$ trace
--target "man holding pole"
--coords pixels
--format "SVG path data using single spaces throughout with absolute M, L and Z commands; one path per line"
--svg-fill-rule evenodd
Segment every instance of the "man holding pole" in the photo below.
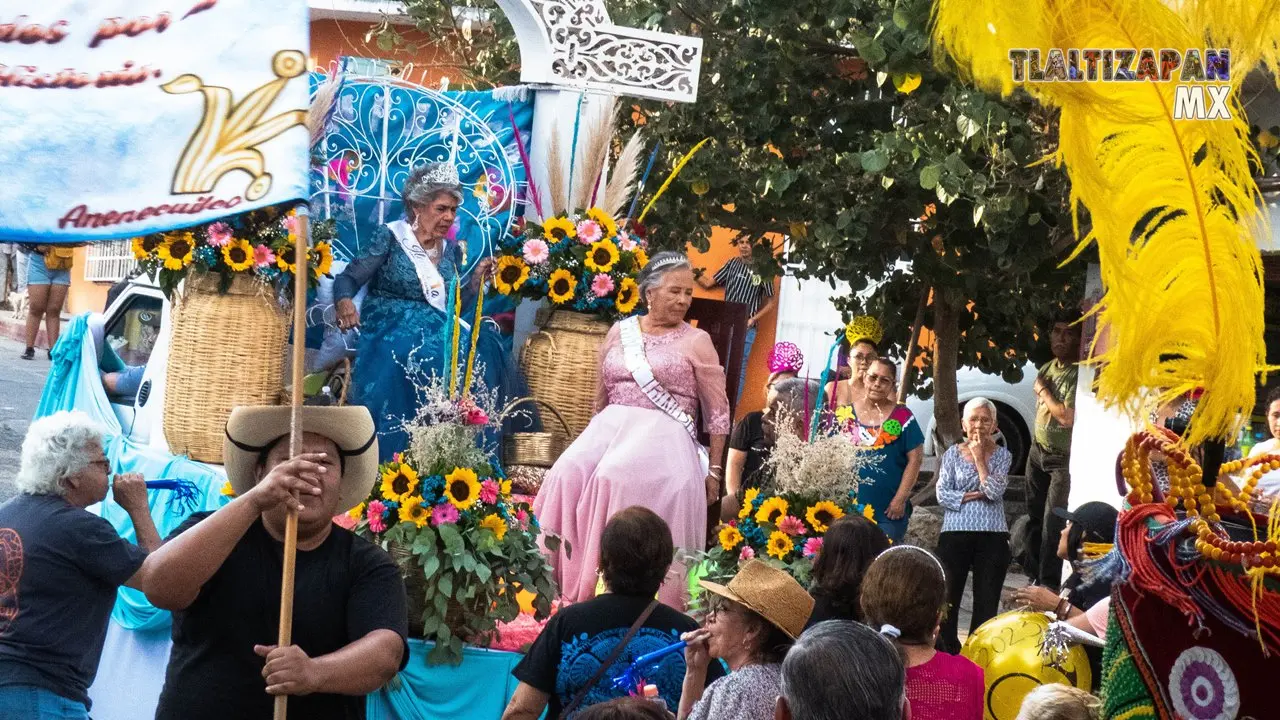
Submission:
M 239 498 L 217 512 L 197 514 L 177 529 L 157 554 L 165 560 L 146 592 L 153 605 L 174 611 L 173 646 L 156 720 L 243 719 L 272 718 L 273 696 L 291 696 L 291 716 L 311 720 L 365 718 L 365 696 L 391 680 L 408 659 L 405 588 L 395 564 L 383 550 L 332 523 L 332 517 L 360 503 L 377 473 L 377 447 L 372 418 L 364 407 L 302 407 L 302 452 L 290 459 L 290 407 L 252 407 L 233 410 L 227 425 L 224 456 L 228 479 Z M 291 608 L 292 645 L 277 647 L 287 516 L 297 510 L 296 590 Z M 295 497 L 278 491 L 279 487 L 307 487 Z

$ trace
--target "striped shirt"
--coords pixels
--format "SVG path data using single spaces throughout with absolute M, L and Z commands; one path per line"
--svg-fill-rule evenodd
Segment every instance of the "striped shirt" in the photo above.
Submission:
M 748 316 L 754 316 L 759 310 L 765 298 L 773 297 L 773 281 L 766 281 L 753 271 L 750 265 L 739 258 L 733 258 L 724 264 L 714 276 L 714 281 L 725 289 L 725 301 L 748 305 Z
M 961 456 L 960 446 L 956 445 L 947 450 L 941 462 L 936 489 L 938 503 L 945 510 L 941 532 L 957 531 L 1008 532 L 1004 509 L 1003 496 L 1008 484 L 1008 474 L 1011 464 L 1011 454 L 1005 447 L 998 447 L 988 460 L 988 476 L 985 485 L 980 485 L 977 467 Z M 983 491 L 984 497 L 962 504 L 963 496 L 966 492 Z

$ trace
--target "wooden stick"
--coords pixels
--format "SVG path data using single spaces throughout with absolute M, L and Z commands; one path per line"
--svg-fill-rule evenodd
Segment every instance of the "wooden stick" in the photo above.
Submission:
M 309 248 L 309 213 L 306 204 L 300 204 L 297 208 L 298 229 L 295 256 L 292 371 L 292 384 L 290 435 L 290 458 L 298 457 L 303 451 L 303 432 L 302 413 L 304 390 L 306 315 L 309 272 L 308 262 Z M 293 606 L 295 582 L 298 524 L 298 511 L 291 507 L 287 514 L 284 543 L 281 600 L 277 645 L 284 648 L 292 643 Z M 274 720 L 286 720 L 288 695 L 277 695 L 274 702 Z
M 907 396 L 910 392 L 910 386 L 908 381 L 912 378 L 917 347 L 922 329 L 924 315 L 927 308 L 932 291 L 927 285 L 922 292 L 913 323 L 909 342 L 906 349 L 905 360 L 898 392 L 897 403 L 904 404 Z

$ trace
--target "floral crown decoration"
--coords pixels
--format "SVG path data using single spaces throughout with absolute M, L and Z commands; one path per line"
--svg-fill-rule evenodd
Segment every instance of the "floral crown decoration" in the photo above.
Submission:
M 406 183 L 413 188 L 444 187 L 461 188 L 461 178 L 455 165 L 448 161 L 438 161 L 421 166 L 412 171 Z
M 798 346 L 790 342 L 780 342 L 775 344 L 769 353 L 767 362 L 770 373 L 789 372 L 800 372 L 804 365 L 805 361 L 804 355 Z
M 862 315 L 852 319 L 845 328 L 845 337 L 851 346 L 863 341 L 869 341 L 873 344 L 879 346 L 883 337 L 883 330 L 879 322 L 873 317 Z

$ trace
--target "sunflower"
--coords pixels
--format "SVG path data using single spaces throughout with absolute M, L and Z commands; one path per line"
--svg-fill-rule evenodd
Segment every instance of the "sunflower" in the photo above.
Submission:
M 601 273 L 610 272 L 619 259 L 619 252 L 616 245 L 610 240 L 602 240 L 591 245 L 584 261 L 585 266 L 590 270 Z
M 367 506 L 365 502 L 361 502 L 360 504 L 354 507 L 345 514 L 352 519 L 358 521 L 364 518 L 365 511 Z
M 145 260 L 153 257 L 163 239 L 163 235 L 154 234 L 145 236 L 132 238 L 132 249 L 135 259 L 140 260 Z
M 195 247 L 195 239 L 191 232 L 181 232 L 167 237 L 157 250 L 158 257 L 164 262 L 164 268 L 171 270 L 181 270 L 191 264 Z
M 744 519 L 750 516 L 755 502 L 759 495 L 760 491 L 758 488 L 750 488 L 745 493 L 742 502 L 742 506 L 737 517 Z
M 503 480 L 500 484 L 500 493 L 502 497 L 510 497 L 512 490 L 512 481 L 508 480 Z
M 468 468 L 456 468 L 445 477 L 444 497 L 459 510 L 465 510 L 475 504 L 479 497 L 481 486 L 475 472 Z
M 316 277 L 329 275 L 332 266 L 333 256 L 331 247 L 328 242 L 320 241 L 313 246 L 309 259 L 313 262 L 312 267 L 312 272 Z
M 486 528 L 492 531 L 499 542 L 503 540 L 508 528 L 506 522 L 502 518 L 495 514 L 488 514 L 477 524 L 482 528 Z
M 382 479 L 380 490 L 383 497 L 387 500 L 395 502 L 405 502 L 419 485 L 419 477 L 414 468 L 404 463 L 392 463 L 382 474 Z
M 617 235 L 618 231 L 618 227 L 616 222 L 608 212 L 598 207 L 593 207 L 587 211 L 586 215 L 590 219 L 596 222 L 602 229 L 605 238 L 611 238 Z
M 617 292 L 615 302 L 615 307 L 620 313 L 629 314 L 634 310 L 639 300 L 639 293 L 638 286 L 635 280 L 631 278 L 624 278 L 620 283 Z
M 838 407 L 835 413 L 835 416 L 838 421 L 842 423 L 848 423 L 854 420 L 855 415 L 851 406 L 846 405 Z
M 564 269 L 558 269 L 552 273 L 548 281 L 548 296 L 555 304 L 563 304 L 573 300 L 575 294 L 577 279 L 568 271 Z
M 758 523 L 775 523 L 788 513 L 789 506 L 786 500 L 776 496 L 768 499 L 764 502 L 756 513 L 755 518 Z
M 229 481 L 225 481 L 221 489 L 221 495 L 234 498 L 236 497 L 236 493 L 233 488 Z
M 775 531 L 770 536 L 767 545 L 767 550 L 768 554 L 781 560 L 785 558 L 794 548 L 794 544 L 790 537 L 780 531 Z
M 296 249 L 294 243 L 286 243 L 276 251 L 276 262 L 277 266 L 280 270 L 291 274 L 296 273 L 296 264 L 295 259 Z
M 647 253 L 643 248 L 636 248 L 633 252 L 635 264 L 637 269 L 643 269 L 648 264 L 649 260 Z
M 828 531 L 830 525 L 836 520 L 844 516 L 844 511 L 834 503 L 829 501 L 820 501 L 809 507 L 806 513 L 806 518 L 815 532 L 820 534 Z
M 237 272 L 247 270 L 254 265 L 254 251 L 250 244 L 244 239 L 235 239 L 222 248 L 222 258 L 230 269 Z
M 874 517 L 875 513 L 874 508 L 869 504 L 863 505 L 862 516 L 874 523 L 878 524 Z
M 566 218 L 560 217 L 548 220 L 543 227 L 543 236 L 549 241 L 554 242 L 558 242 L 566 238 L 571 239 L 576 237 L 576 228 L 573 222 Z
M 744 539 L 742 534 L 735 526 L 727 525 L 719 531 L 719 541 L 722 548 L 726 551 L 731 551 L 739 545 Z
M 501 294 L 507 295 L 518 290 L 528 279 L 530 272 L 528 265 L 521 258 L 514 256 L 503 256 L 498 260 L 494 283 Z
M 411 522 L 419 528 L 424 527 L 430 520 L 432 513 L 431 508 L 423 505 L 423 498 L 420 496 L 414 496 L 403 499 L 398 512 L 400 522 Z

